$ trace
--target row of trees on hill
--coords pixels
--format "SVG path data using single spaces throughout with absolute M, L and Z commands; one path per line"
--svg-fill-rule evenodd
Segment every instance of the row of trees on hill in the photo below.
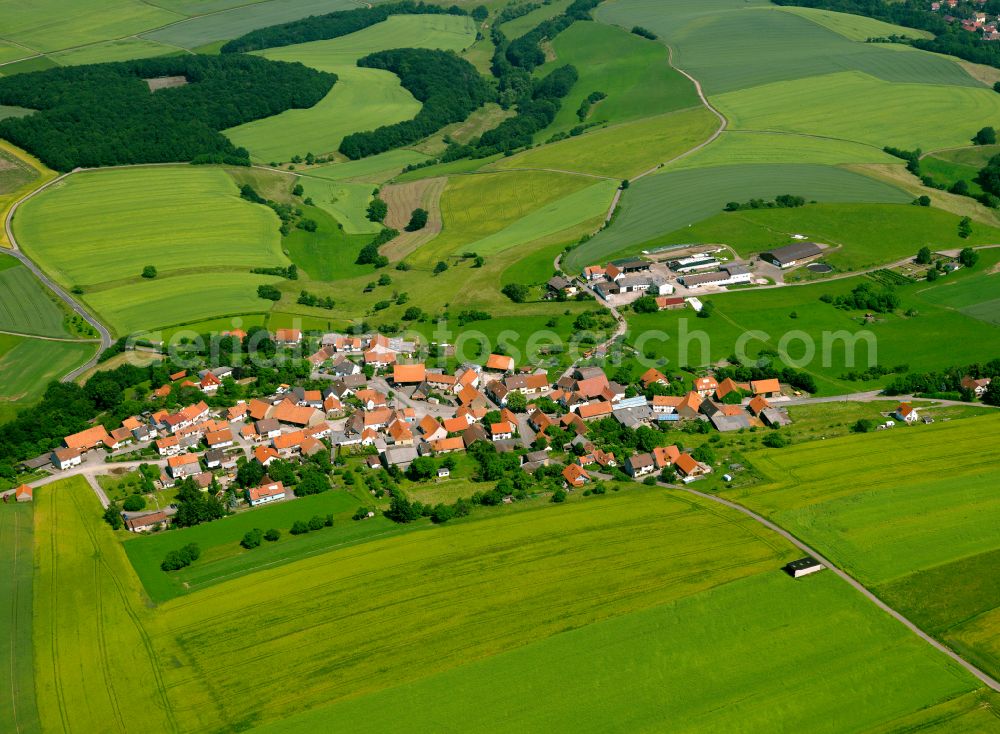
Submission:
M 494 98 L 494 91 L 472 65 L 452 52 L 426 49 L 405 48 L 374 53 L 357 60 L 358 66 L 386 70 L 396 74 L 400 79 L 402 86 L 424 105 L 413 119 L 346 136 L 340 146 L 340 152 L 352 159 L 358 159 L 416 142 L 449 124 L 465 120 L 471 112 Z
M 240 53 L 313 41 L 331 39 L 350 34 L 384 21 L 391 15 L 416 14 L 436 14 L 467 15 L 466 11 L 456 6 L 444 7 L 406 0 L 367 7 L 333 12 L 257 29 L 224 44 L 221 49 L 222 54 Z
M 58 68 L 0 78 L 0 104 L 32 108 L 40 111 L 27 117 L 0 119 L 0 136 L 39 157 L 47 166 L 64 172 L 79 167 L 184 161 L 249 164 L 247 151 L 236 147 L 219 131 L 290 109 L 312 107 L 328 93 L 338 77 L 294 63 L 278 62 L 245 55 L 214 56 L 186 55 L 122 62 Z M 186 85 L 151 92 L 146 79 L 175 76 L 186 78 Z

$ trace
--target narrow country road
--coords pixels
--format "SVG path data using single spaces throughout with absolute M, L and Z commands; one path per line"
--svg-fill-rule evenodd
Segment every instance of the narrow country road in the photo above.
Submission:
M 819 561 L 878 607 L 908 628 L 913 633 L 936 649 L 945 654 L 968 671 L 991 689 L 1000 692 L 1000 682 L 995 679 L 982 670 L 963 658 L 951 649 L 926 633 L 902 614 L 891 607 L 870 591 L 862 584 L 847 573 L 836 566 L 820 553 L 784 529 L 745 507 L 737 503 L 687 487 L 679 487 L 680 490 L 707 500 L 720 504 L 737 511 L 786 539 L 799 549 Z
M 27 200 L 67 177 L 71 173 L 64 173 L 27 194 L 12 204 L 5 218 L 4 227 L 11 249 L 5 251 L 11 256 L 16 258 L 23 264 L 47 287 L 74 312 L 87 321 L 100 334 L 99 346 L 93 357 L 61 378 L 61 382 L 70 382 L 97 364 L 100 354 L 112 344 L 111 334 L 107 327 L 103 324 L 50 278 L 20 249 L 14 234 L 12 223 L 17 209 Z

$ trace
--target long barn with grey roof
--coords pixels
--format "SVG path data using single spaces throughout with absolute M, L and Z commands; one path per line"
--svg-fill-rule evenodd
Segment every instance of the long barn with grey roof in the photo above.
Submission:
M 820 246 L 812 242 L 797 242 L 792 244 L 761 253 L 760 258 L 783 269 L 791 267 L 821 255 L 823 251 Z

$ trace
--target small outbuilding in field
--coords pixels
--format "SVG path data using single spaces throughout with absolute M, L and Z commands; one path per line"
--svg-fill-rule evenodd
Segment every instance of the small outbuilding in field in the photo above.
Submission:
M 810 556 L 806 556 L 785 565 L 783 569 L 789 575 L 794 578 L 799 578 L 819 571 L 825 568 L 823 564 Z

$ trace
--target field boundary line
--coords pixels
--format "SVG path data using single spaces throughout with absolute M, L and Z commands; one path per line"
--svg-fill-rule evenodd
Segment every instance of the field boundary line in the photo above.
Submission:
M 1000 682 L 972 663 L 962 657 L 950 647 L 939 641 L 924 631 L 900 612 L 890 606 L 847 572 L 832 563 L 824 556 L 790 532 L 746 507 L 738 503 L 685 486 L 679 490 L 725 506 L 737 511 L 785 538 L 800 550 L 813 557 L 882 610 L 902 624 L 921 639 L 956 662 L 992 690 L 1000 693 Z
M 0 330 L 0 334 L 10 335 L 47 341 L 74 343 L 99 343 L 101 339 L 76 339 L 69 337 L 54 337 L 15 331 L 5 330 Z

